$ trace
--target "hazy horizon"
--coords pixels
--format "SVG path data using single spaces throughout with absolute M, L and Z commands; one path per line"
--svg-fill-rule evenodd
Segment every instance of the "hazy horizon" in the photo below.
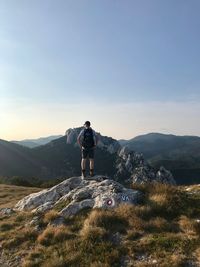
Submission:
M 200 136 L 200 77 L 199 73 L 200 65 L 200 37 L 199 33 L 200 23 L 199 11 L 200 7 L 200 1 L 173 0 L 165 1 L 154 0 L 100 1 L 79 0 L 75 1 L 32 0 L 28 1 L 18 0 L 0 0 L 0 135 L 0 139 L 11 140 L 20 140 L 65 133 L 66 129 L 76 127 L 83 124 L 85 120 L 90 120 L 94 129 L 104 135 L 112 136 L 117 139 L 129 139 L 135 136 L 151 132 L 168 133 L 178 135 L 191 135 Z
M 148 132 L 144 133 L 141 133 L 137 135 L 133 136 L 129 138 L 125 138 L 121 137 L 122 138 L 116 138 L 113 136 L 109 136 L 110 137 L 111 137 L 117 140 L 128 140 L 135 137 L 143 135 L 152 134 L 163 134 L 168 135 L 185 136 L 193 136 L 200 137 L 200 136 L 196 135 L 179 135 L 171 133 L 163 132 Z M 15 139 L 5 140 L 8 141 L 21 141 L 32 140 L 36 140 L 42 138 L 46 138 L 54 136 L 60 136 L 58 135 L 65 136 L 65 133 L 54 133 L 54 134 L 43 136 L 28 137 L 23 139 Z M 100 132 L 101 135 L 108 136 L 106 133 L 104 133 L 104 134 Z M 78 127 L 73 127 L 75 128 L 82 127 L 80 126 L 76 126 Z M 99 132 L 98 130 L 97 132 Z

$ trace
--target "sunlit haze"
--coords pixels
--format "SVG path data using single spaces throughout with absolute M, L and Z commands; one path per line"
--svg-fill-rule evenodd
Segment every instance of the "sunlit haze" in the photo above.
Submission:
M 128 1 L 68 0 L 32 0 L 28 1 L 18 0 L 0 0 L 0 139 L 11 140 L 18 140 L 65 133 L 66 129 L 81 126 L 85 120 L 90 120 L 94 129 L 104 135 L 108 135 L 118 139 L 128 139 L 138 135 L 150 132 L 157 132 L 181 135 L 200 135 L 200 126 L 199 122 L 200 114 L 200 37 L 199 33 L 200 25 L 200 0 L 187 1 L 133 0 Z

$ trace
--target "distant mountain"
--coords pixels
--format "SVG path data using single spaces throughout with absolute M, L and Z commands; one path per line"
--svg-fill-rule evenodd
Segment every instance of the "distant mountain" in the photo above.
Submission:
M 0 139 L 0 176 L 17 176 L 28 177 L 32 177 L 36 175 L 40 172 L 41 168 L 41 164 L 37 159 L 37 158 L 33 156 L 31 149 L 30 149 L 26 147 L 3 140 Z
M 42 179 L 49 179 L 65 177 L 70 177 L 76 175 L 80 175 L 80 170 L 81 152 L 79 147 L 76 143 L 76 138 L 81 129 L 77 127 L 75 139 L 72 142 L 68 142 L 67 137 L 63 136 L 57 139 L 51 141 L 46 144 L 32 148 L 25 147 L 14 143 L 1 140 L 0 145 L 0 176 L 20 176 L 26 178 L 36 177 Z M 116 154 L 114 150 L 115 148 L 117 150 L 120 146 L 117 141 L 111 138 L 101 136 L 99 145 L 96 150 L 96 161 L 99 164 L 95 167 L 97 173 L 113 176 L 115 172 L 115 168 L 114 163 L 116 159 Z
M 59 138 L 63 136 L 61 135 L 55 135 L 47 137 L 43 137 L 36 139 L 27 139 L 19 141 L 11 141 L 14 143 L 22 145 L 27 147 L 32 148 L 42 145 L 44 145 L 50 142 L 51 141 Z
M 118 141 L 110 137 L 99 135 L 100 141 L 96 150 L 96 164 L 95 168 L 96 172 L 105 175 L 112 177 L 118 173 L 122 173 L 122 179 L 128 176 L 126 169 L 130 169 L 134 167 L 135 161 L 134 157 L 136 157 L 138 162 L 143 162 L 141 155 L 132 155 L 134 164 L 131 165 L 131 158 L 124 154 L 120 155 L 121 148 L 125 145 L 131 150 L 143 153 L 144 157 L 156 171 L 162 166 L 172 171 L 177 182 L 181 184 L 200 183 L 200 137 L 190 136 L 181 136 L 167 135 L 155 133 L 145 135 L 136 137 L 130 140 L 126 140 Z M 62 178 L 80 175 L 80 171 L 81 151 L 76 141 L 79 133 L 82 128 L 74 128 L 67 131 L 65 136 L 60 137 L 45 144 L 32 148 L 25 147 L 11 142 L 0 140 L 0 176 L 18 176 L 29 179 L 33 177 L 45 180 L 47 179 Z M 144 170 L 143 175 L 146 170 Z
M 149 134 L 138 136 L 132 139 L 121 142 L 121 144 L 126 145 L 130 149 L 141 152 L 148 161 L 155 167 L 163 165 L 168 169 L 172 171 L 177 180 L 184 179 L 192 179 L 200 179 L 200 137 L 194 136 L 183 136 L 169 135 L 157 133 L 149 133 Z

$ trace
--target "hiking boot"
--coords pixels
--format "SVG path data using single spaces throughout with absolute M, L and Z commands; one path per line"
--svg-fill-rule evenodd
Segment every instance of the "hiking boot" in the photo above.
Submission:
M 94 169 L 91 169 L 90 171 L 90 175 L 92 178 L 95 174 L 94 173 Z
M 82 179 L 86 178 L 86 171 L 84 170 L 82 170 L 82 176 L 81 174 Z

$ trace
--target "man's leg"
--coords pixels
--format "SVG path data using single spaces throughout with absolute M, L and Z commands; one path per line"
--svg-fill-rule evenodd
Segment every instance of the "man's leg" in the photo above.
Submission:
M 93 170 L 94 172 L 94 159 L 90 159 L 90 170 Z
M 82 157 L 81 166 L 82 174 L 82 178 L 85 178 L 86 176 L 86 167 L 87 155 L 87 151 L 84 149 L 82 149 Z
M 90 161 L 90 175 L 91 177 L 94 176 L 94 159 L 89 159 Z
M 90 176 L 94 176 L 94 148 L 92 148 L 90 149 L 88 155 L 89 153 L 90 167 Z
M 86 159 L 84 158 L 82 158 L 81 164 L 81 168 L 82 170 L 86 170 Z

